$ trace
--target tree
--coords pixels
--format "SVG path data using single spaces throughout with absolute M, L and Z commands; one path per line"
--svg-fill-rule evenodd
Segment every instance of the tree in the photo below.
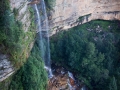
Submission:
M 120 37 L 120 33 L 115 33 L 116 30 L 119 31 L 118 27 L 118 23 L 113 23 L 112 21 L 108 21 L 96 20 L 73 28 L 68 30 L 69 31 L 62 31 L 51 37 L 51 45 L 52 59 L 54 62 L 52 63 L 58 64 L 65 68 L 74 72 L 77 74 L 77 78 L 84 80 L 85 84 L 87 84 L 90 89 L 91 90 L 109 90 L 109 78 L 114 75 L 115 75 L 116 71 L 117 68 L 120 67 L 119 62 L 120 49 L 118 48 L 120 47 L 119 43 Z M 109 26 L 113 27 L 114 29 L 111 28 L 109 31 Z M 99 29 L 98 27 L 99 24 Z
M 40 52 L 38 46 L 37 48 L 37 44 L 36 43 L 31 52 L 31 54 L 28 59 L 24 66 L 19 69 L 13 77 L 13 79 L 10 86 L 10 90 L 46 90 L 47 84 L 47 74 L 45 68 L 44 70 L 44 65 L 40 56 Z
M 109 85 L 109 90 L 117 90 L 117 86 L 115 77 L 113 76 Z

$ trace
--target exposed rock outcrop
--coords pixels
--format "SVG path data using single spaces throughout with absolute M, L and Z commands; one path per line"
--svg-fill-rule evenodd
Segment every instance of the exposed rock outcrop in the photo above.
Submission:
M 52 11 L 50 13 L 49 19 L 51 28 L 55 28 L 54 29 L 53 31 L 53 29 L 51 30 L 51 34 L 55 34 L 58 31 L 62 29 L 67 29 L 75 26 L 79 24 L 81 24 L 81 22 L 78 22 L 78 18 L 82 16 L 88 16 L 83 18 L 85 19 L 82 19 L 82 23 L 83 23 L 93 20 L 97 19 L 110 20 L 120 20 L 120 0 L 54 0 L 56 1 Z
M 24 30 L 25 38 L 24 36 L 23 43 L 21 43 L 23 42 L 19 43 L 23 45 L 21 46 L 23 51 L 21 52 L 25 54 L 24 58 L 28 58 L 29 56 L 30 51 L 32 48 L 34 44 L 34 40 L 35 32 L 31 31 L 33 32 L 30 31 L 31 21 L 31 17 L 30 19 L 31 14 L 30 13 L 28 3 L 30 3 L 26 0 L 9 0 L 10 4 L 11 10 L 12 11 L 10 15 L 14 15 L 15 13 L 14 14 L 14 9 L 16 9 L 16 14 L 17 12 L 16 19 L 17 20 L 22 23 L 22 30 Z M 4 80 L 14 73 L 16 70 L 15 65 L 14 67 L 13 63 L 11 63 L 10 57 L 7 56 L 9 55 L 1 54 L 0 53 L 0 82 Z M 0 47 L 1 49 L 1 45 Z M 1 50 L 0 52 L 1 53 Z
M 82 90 L 82 88 L 86 88 L 83 90 L 87 90 L 87 89 L 83 83 L 78 83 L 76 79 L 75 81 L 73 74 L 72 73 L 68 71 L 63 68 L 58 67 L 60 68 L 55 67 L 58 69 L 54 69 L 54 73 L 53 71 L 54 75 L 53 77 L 49 79 L 48 84 L 48 89 L 46 90 Z
M 32 2 L 28 3 L 28 5 L 33 4 L 39 4 L 40 2 L 40 0 L 32 0 Z
M 30 40 L 31 36 L 30 38 L 29 34 L 26 33 L 32 32 L 30 30 L 31 27 L 30 26 L 32 22 L 30 21 L 32 20 L 30 11 L 29 10 L 29 6 L 28 5 L 29 1 L 27 0 L 10 0 L 10 2 L 11 10 L 12 10 L 16 9 L 18 13 L 16 19 L 20 22 L 21 22 L 23 27 L 22 27 L 24 31 L 25 35 L 25 39 L 23 40 L 27 41 Z M 32 42 L 27 43 L 29 44 L 29 50 L 31 50 L 34 44 L 34 38 L 32 38 Z M 34 32 L 33 36 L 34 34 L 35 36 L 36 31 L 35 33 L 36 30 L 33 30 L 32 33 Z M 27 53 L 29 56 L 29 51 Z
M 16 19 L 21 22 L 22 22 L 23 28 L 24 31 L 27 32 L 29 28 L 30 24 L 30 18 L 29 20 L 30 16 L 30 13 L 28 7 L 28 3 L 30 3 L 26 0 L 10 0 L 10 2 L 11 10 L 16 9 L 17 10 L 17 14 L 18 14 Z
M 0 82 L 7 78 L 12 74 L 15 72 L 13 71 L 15 71 L 13 66 L 9 60 L 9 57 L 7 55 L 1 54 L 0 55 Z

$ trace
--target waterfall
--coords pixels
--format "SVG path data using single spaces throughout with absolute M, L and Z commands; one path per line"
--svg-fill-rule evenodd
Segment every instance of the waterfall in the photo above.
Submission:
M 43 41 L 42 37 L 41 26 L 41 20 L 40 16 L 39 11 L 36 4 L 35 3 L 35 8 L 37 15 L 37 22 L 38 26 L 37 24 L 38 30 L 39 34 L 38 32 L 39 36 L 38 34 L 39 38 L 39 45 L 41 52 L 41 56 L 43 60 L 44 52 L 43 47 L 43 43 L 42 39 Z
M 52 71 L 51 69 L 51 65 L 50 61 L 51 63 L 50 56 L 50 52 L 49 37 L 49 31 L 48 33 L 49 28 L 48 23 L 48 19 L 46 11 L 46 7 L 44 1 L 45 0 L 41 1 L 43 16 L 43 18 L 40 18 L 40 16 L 38 8 L 36 4 L 35 5 L 35 9 L 37 13 L 38 22 L 37 20 L 38 25 L 38 29 L 40 41 L 40 45 L 41 53 L 42 58 L 44 61 L 45 66 L 44 67 L 48 72 L 48 74 L 49 78 L 53 77 Z M 41 22 L 42 19 L 43 22 Z
M 46 9 L 46 8 L 44 0 L 41 1 L 42 5 L 42 10 L 43 8 L 42 12 L 43 11 L 44 20 L 42 28 L 46 30 L 44 31 L 45 35 L 44 38 L 46 42 L 45 47 L 46 45 L 46 48 L 44 58 L 45 63 L 45 67 L 47 67 L 49 72 L 49 77 L 50 77 L 54 76 L 52 75 L 51 66 L 51 62 L 50 57 L 51 59 L 50 54 L 50 47 L 49 42 L 50 44 L 49 39 L 49 31 L 48 33 L 49 29 L 48 20 Z

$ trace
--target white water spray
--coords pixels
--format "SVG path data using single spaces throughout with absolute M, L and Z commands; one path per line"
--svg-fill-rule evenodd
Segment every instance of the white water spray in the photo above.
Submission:
M 46 13 L 46 9 L 45 5 L 44 0 L 40 2 L 43 4 L 41 4 L 43 8 L 42 9 L 43 14 L 44 18 L 44 22 L 42 26 L 41 25 L 41 20 L 38 8 L 36 4 L 35 5 L 35 9 L 37 13 L 37 19 L 39 36 L 40 40 L 39 41 L 40 45 L 39 43 L 41 52 L 42 59 L 43 59 L 45 64 L 44 68 L 46 69 L 48 73 L 48 77 L 50 78 L 54 77 L 53 76 L 51 68 L 51 64 L 50 61 L 51 63 L 50 58 L 50 52 L 49 37 L 48 29 L 49 29 L 48 23 L 48 19 L 46 18 L 48 18 Z M 44 29 L 44 31 L 41 30 Z
M 48 69 L 49 77 L 53 77 L 53 75 L 51 69 L 51 64 L 50 55 L 50 51 L 49 38 L 49 31 L 48 33 L 49 29 L 48 20 L 46 9 L 46 8 L 44 0 L 41 0 L 42 8 L 43 13 L 42 11 L 44 18 L 44 22 L 42 26 L 43 29 L 45 29 L 44 34 L 45 34 L 44 37 L 45 43 L 46 41 L 45 48 L 45 57 L 44 55 L 45 67 L 49 68 Z
M 41 51 L 41 56 L 43 60 L 44 53 L 43 46 L 42 38 L 41 25 L 41 20 L 38 8 L 36 4 L 35 5 L 35 9 L 37 14 L 37 18 L 38 28 L 39 34 L 38 32 L 39 36 L 39 40 L 40 38 L 39 42 L 39 46 Z
M 68 85 L 70 90 L 75 90 L 75 89 L 71 84 L 69 79 L 68 80 Z M 68 75 L 69 77 L 70 78 L 74 80 L 75 82 L 75 79 L 72 73 L 68 71 Z

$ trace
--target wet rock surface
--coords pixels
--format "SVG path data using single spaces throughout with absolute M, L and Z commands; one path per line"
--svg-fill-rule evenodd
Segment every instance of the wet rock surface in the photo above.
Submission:
M 13 66 L 9 60 L 9 57 L 7 55 L 1 54 L 0 55 L 0 82 L 4 80 L 10 76 L 10 75 L 14 73 L 14 69 Z
M 84 90 L 81 88 L 85 88 L 84 85 L 77 83 L 77 82 L 74 77 L 72 73 L 66 70 L 63 69 L 65 68 L 58 68 L 53 70 L 55 71 L 53 72 L 54 76 L 53 77 L 49 79 L 48 84 L 48 89 L 46 90 Z M 86 90 L 88 89 L 83 89 Z

